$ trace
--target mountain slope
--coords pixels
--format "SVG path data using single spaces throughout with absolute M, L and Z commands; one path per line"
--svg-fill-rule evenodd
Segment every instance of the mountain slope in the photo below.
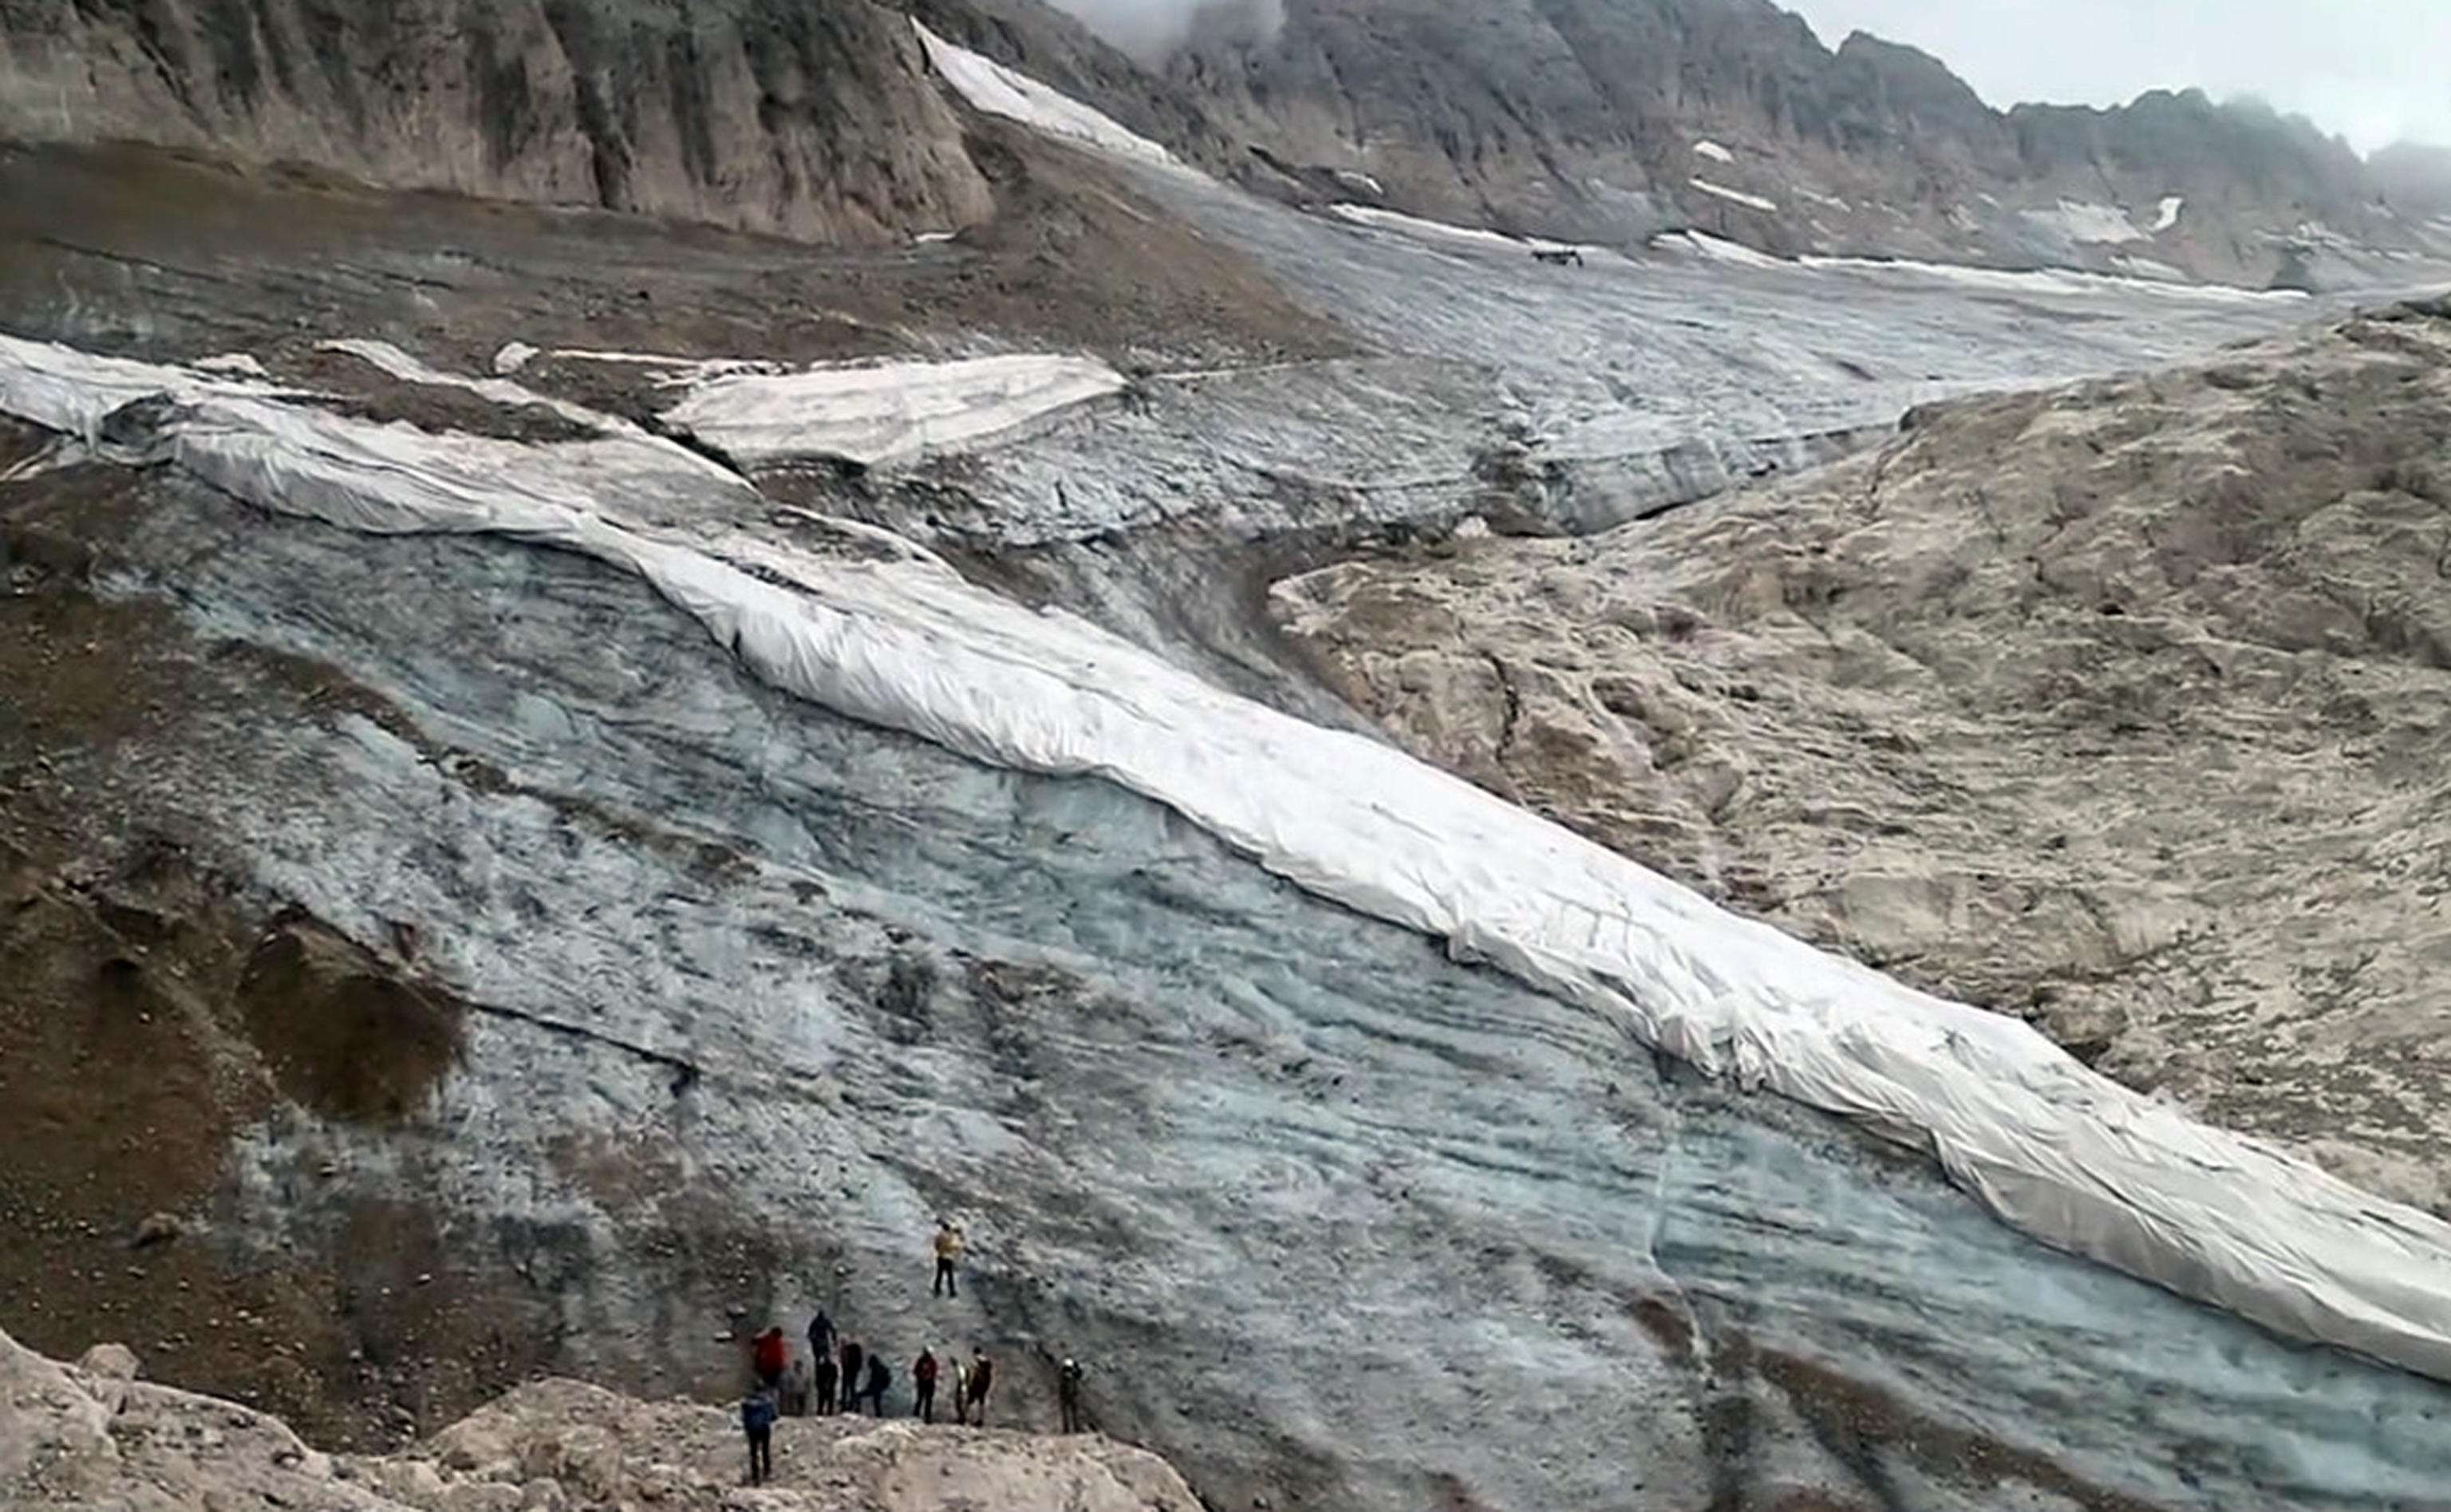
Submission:
M 990 211 L 987 185 L 965 154 L 956 119 L 932 88 L 917 43 L 899 11 L 868 0 L 811 5 L 786 0 L 415 0 L 367 5 L 349 0 L 9 0 L 0 6 L 0 139 L 78 142 L 129 140 L 184 147 L 245 163 L 300 163 L 392 185 L 680 217 L 822 240 L 869 240 L 976 222 Z
M 2378 210 L 2359 160 L 2343 145 L 2256 108 L 2217 107 L 2199 94 L 2151 94 L 2122 109 L 1990 108 L 1928 54 L 1857 34 L 1831 51 L 1800 19 L 1762 0 L 1516 0 L 1461 9 L 1432 0 L 1293 0 L 1272 39 L 1195 46 L 1169 64 L 1172 75 L 1245 136 L 1284 161 L 1369 174 L 1399 206 L 1436 217 L 1608 240 L 1693 226 L 1767 249 L 2110 267 L 2127 258 L 2259 285 L 2294 265 L 2290 247 L 2310 235 L 2395 249 L 2416 245 L 2408 227 Z

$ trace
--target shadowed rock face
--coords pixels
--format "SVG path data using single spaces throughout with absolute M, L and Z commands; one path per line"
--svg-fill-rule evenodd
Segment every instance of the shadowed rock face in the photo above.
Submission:
M 2451 632 L 2441 588 L 2451 559 L 2451 307 L 2406 306 L 2173 373 L 1920 410 L 1882 453 L 1578 543 L 1480 543 L 1441 563 L 1342 566 L 1279 586 L 1280 616 L 1408 746 L 1757 914 L 1931 989 L 2029 1017 L 2109 1073 L 2177 1095 L 2215 1121 L 2277 1136 L 2384 1194 L 2438 1208 L 2450 1111 L 2441 1095 L 2441 772 L 2451 727 Z
M 1761 0 L 1511 0 L 1461 8 L 1437 0 L 1295 0 L 1270 39 L 1196 45 L 1170 65 L 1174 77 L 1280 162 L 1363 170 L 1383 184 L 1390 203 L 1434 216 L 1556 234 L 1623 238 L 1691 226 L 1773 250 L 1880 254 L 2096 266 L 2137 258 L 2209 277 L 2261 284 L 2287 266 L 2289 245 L 2329 232 L 2375 245 L 2410 245 L 2411 228 L 2378 214 L 2362 164 L 2344 145 L 2258 108 L 2216 107 L 2199 93 L 2150 93 L 2126 108 L 1990 108 L 1935 58 L 1858 33 L 1833 52 L 1797 18 Z M 2162 207 L 2175 198 L 2188 202 L 2167 226 Z M 1348 180 L 1342 197 L 1372 197 Z
M 964 153 L 955 116 L 931 88 L 916 41 L 899 12 L 867 0 L 807 6 L 780 0 L 507 0 L 501 4 L 373 0 L 11 0 L 0 9 L 0 136 L 60 141 L 132 140 L 204 150 L 247 163 L 300 163 L 403 187 L 640 211 L 819 239 L 868 239 L 971 223 L 990 213 L 988 187 Z

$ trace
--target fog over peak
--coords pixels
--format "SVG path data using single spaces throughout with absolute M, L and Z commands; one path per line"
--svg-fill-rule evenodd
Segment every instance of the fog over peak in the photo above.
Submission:
M 2033 101 L 2108 105 L 2151 89 L 2197 87 L 2217 98 L 2251 93 L 2284 111 L 2303 113 L 2364 152 L 2402 140 L 2451 142 L 2451 0 L 1782 0 L 1833 44 L 1857 29 L 1934 53 L 1996 106 Z
M 1273 35 L 1283 19 L 1282 0 L 1051 0 L 1051 4 L 1085 23 L 1105 41 L 1145 64 L 1155 64 L 1181 47 L 1196 29 L 1205 34 L 1257 42 Z

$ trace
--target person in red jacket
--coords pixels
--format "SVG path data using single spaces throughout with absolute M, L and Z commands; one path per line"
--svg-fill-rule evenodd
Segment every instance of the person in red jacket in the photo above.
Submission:
M 779 1326 L 770 1326 L 756 1336 L 754 1342 L 753 1362 L 755 1372 L 761 1385 L 770 1393 L 775 1391 L 786 1367 L 787 1352 L 783 1332 Z
M 939 1373 L 939 1363 L 931 1350 L 924 1349 L 914 1363 L 912 1374 L 914 1385 L 914 1415 L 920 1416 L 924 1423 L 932 1424 L 932 1403 Z

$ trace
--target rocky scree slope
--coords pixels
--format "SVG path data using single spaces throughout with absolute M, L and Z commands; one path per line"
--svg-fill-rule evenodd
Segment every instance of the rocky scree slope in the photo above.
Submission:
M 936 90 L 907 18 L 876 0 L 519 0 L 471 7 L 441 0 L 137 0 L 104 6 L 67 0 L 8 0 L 0 6 L 0 139 L 85 142 L 125 140 L 188 148 L 246 163 L 299 163 L 401 187 L 629 210 L 823 240 L 870 240 L 979 222 L 992 209 L 987 183 L 965 152 L 957 115 Z
M 0 1333 L 0 1503 L 12 1509 L 70 1508 L 144 1512 L 242 1507 L 307 1507 L 322 1512 L 558 1512 L 564 1507 L 657 1505 L 683 1512 L 752 1507 L 775 1512 L 916 1512 L 922 1508 L 990 1505 L 1016 1512 L 1195 1512 L 1198 1498 L 1158 1457 L 1096 1437 L 1039 1438 L 1014 1433 L 859 1419 L 784 1419 L 775 1429 L 775 1479 L 761 1491 L 741 1491 L 746 1449 L 731 1410 L 681 1401 L 647 1404 L 570 1380 L 538 1380 L 393 1456 L 340 1457 L 310 1448 L 280 1420 L 241 1404 L 141 1381 L 137 1357 L 119 1345 L 96 1345 L 71 1366 L 41 1357 Z
M 1391 205 L 1440 218 L 1556 235 L 1621 240 L 1691 226 L 1773 251 L 1895 255 L 2009 264 L 2163 268 L 2246 284 L 2321 276 L 2324 248 L 2348 244 L 2406 250 L 2425 244 L 2419 229 L 2380 208 L 2361 161 L 2344 144 L 2257 107 L 2216 106 L 2198 92 L 2147 94 L 2125 108 L 1990 108 L 1936 58 L 1858 33 L 1833 51 L 1797 17 L 1763 0 L 1517 0 L 1461 8 L 1439 0 L 1289 0 L 1282 27 L 1265 41 L 1193 42 L 1167 64 L 1169 76 L 1319 196 L 1369 199 L 1374 179 Z
M 2110 1074 L 2176 1096 L 2213 1121 L 2274 1136 L 2382 1194 L 2445 1210 L 2441 1164 L 2451 1131 L 2443 1087 L 2446 812 L 2441 773 L 2451 751 L 2451 303 L 2398 306 L 2174 371 L 1919 409 L 1881 452 L 1578 542 L 1480 541 L 1428 558 L 1341 565 L 1278 585 L 1278 619 L 1404 745 L 1746 911 L 1929 989 L 2027 1017 Z

